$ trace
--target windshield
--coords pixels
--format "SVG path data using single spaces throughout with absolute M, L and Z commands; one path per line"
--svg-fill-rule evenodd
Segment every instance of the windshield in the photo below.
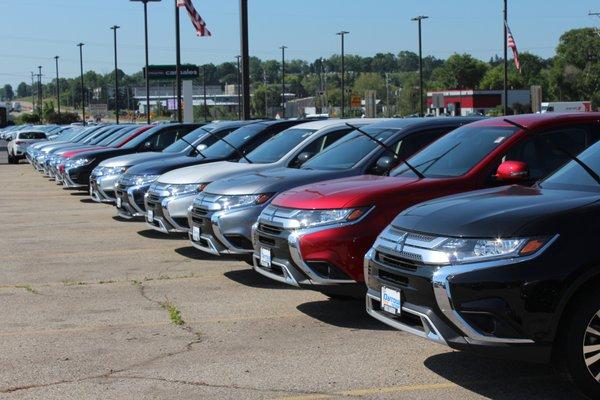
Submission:
M 99 129 L 104 128 L 105 127 L 91 127 L 93 128 L 88 128 L 83 130 L 79 132 L 73 137 L 72 142 L 78 143 L 83 142 L 84 139 L 91 135 Z
M 279 160 L 290 151 L 305 139 L 314 133 L 317 130 L 311 129 L 290 128 L 281 132 L 264 143 L 248 154 L 247 157 L 253 163 L 273 163 Z
M 225 140 L 230 143 L 238 149 L 242 150 L 242 147 L 264 130 L 266 126 L 264 124 L 257 123 L 242 127 L 225 136 Z M 201 152 L 206 158 L 224 158 L 232 155 L 235 151 L 232 147 L 221 140 L 220 140 Z
M 519 129 L 515 127 L 493 126 L 470 127 L 463 126 L 442 137 L 409 159 L 409 163 L 426 177 L 440 178 L 461 176 L 469 171 L 487 155 L 502 144 Z M 416 176 L 406 165 L 401 165 L 391 172 L 389 176 Z
M 317 155 L 302 165 L 301 169 L 334 170 L 341 170 L 348 169 L 353 167 L 376 148 L 381 147 L 377 143 L 360 133 L 355 131 L 339 140 Z M 370 135 L 387 144 L 386 141 L 401 129 L 380 128 L 367 126 L 360 129 Z
M 573 160 L 540 183 L 539 187 L 553 189 L 581 190 L 586 191 L 600 191 L 600 187 L 596 181 L 578 164 Z M 577 156 L 581 161 L 598 174 L 600 174 L 600 141 Z
M 162 125 L 158 125 L 151 128 L 147 130 L 141 134 L 137 136 L 130 141 L 125 144 L 120 148 L 129 149 L 134 148 L 141 144 L 143 142 L 156 132 L 169 126 L 164 124 Z
M 214 130 L 214 127 L 202 127 L 204 128 L 199 128 L 185 135 L 183 138 L 176 141 L 167 147 L 162 151 L 165 153 L 180 153 L 191 149 L 188 143 L 195 144 L 194 142 L 208 133 L 206 131 L 210 131 Z
M 86 143 L 92 144 L 96 145 L 97 144 L 106 138 L 109 137 L 116 132 L 121 130 L 123 128 L 115 126 L 114 126 L 112 127 L 107 129 L 103 131 L 100 131 L 92 136 L 91 138 L 86 139 Z

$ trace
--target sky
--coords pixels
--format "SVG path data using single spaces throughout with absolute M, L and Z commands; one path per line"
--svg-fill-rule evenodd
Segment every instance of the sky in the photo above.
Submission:
M 286 58 L 313 60 L 339 53 L 340 39 L 334 34 L 341 30 L 351 31 L 346 38 L 346 53 L 367 56 L 382 52 L 417 51 L 417 26 L 410 18 L 419 15 L 430 16 L 423 23 L 423 54 L 446 58 L 454 53 L 468 53 L 483 60 L 502 53 L 502 0 L 293 0 L 249 0 L 250 54 L 263 59 L 280 59 L 280 45 L 287 45 Z M 30 71 L 37 72 L 37 66 L 41 64 L 44 83 L 55 77 L 54 55 L 60 56 L 60 76 L 73 77 L 79 74 L 78 42 L 84 42 L 84 69 L 105 73 L 113 71 L 113 38 L 110 26 L 119 24 L 119 68 L 128 73 L 139 71 L 144 64 L 143 8 L 141 3 L 124 0 L 0 0 L 0 84 L 9 83 L 15 86 L 22 81 L 30 82 Z M 509 0 L 509 24 L 520 51 L 528 51 L 544 57 L 552 56 L 561 34 L 568 29 L 600 25 L 600 18 L 587 16 L 589 10 L 600 11 L 598 0 Z M 182 62 L 198 64 L 232 61 L 239 52 L 239 0 L 192 0 L 206 22 L 213 37 L 197 37 L 185 10 L 181 9 L 181 32 Z M 150 64 L 175 64 L 174 0 L 148 4 L 149 18 Z

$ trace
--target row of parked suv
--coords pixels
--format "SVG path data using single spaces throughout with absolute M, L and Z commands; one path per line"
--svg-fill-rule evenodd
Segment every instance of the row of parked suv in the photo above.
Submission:
M 554 362 L 590 398 L 600 398 L 600 259 L 592 244 L 600 240 L 600 119 L 599 113 L 522 115 L 489 119 L 471 118 L 436 118 L 317 120 L 263 120 L 215 122 L 208 124 L 116 125 L 96 126 L 66 133 L 49 142 L 30 145 L 26 156 L 32 165 L 67 188 L 87 190 L 94 201 L 115 204 L 117 214 L 126 219 L 144 219 L 150 227 L 167 235 L 186 233 L 194 248 L 215 255 L 236 255 L 265 277 L 294 286 L 319 291 L 330 297 L 366 296 L 366 310 L 371 316 L 392 327 L 461 350 L 539 362 Z

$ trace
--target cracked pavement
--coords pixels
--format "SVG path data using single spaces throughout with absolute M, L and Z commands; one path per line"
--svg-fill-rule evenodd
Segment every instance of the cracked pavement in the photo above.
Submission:
M 23 163 L 16 165 L 0 165 L 0 393 L 0 399 L 271 399 L 283 398 L 312 399 L 370 398 L 375 399 L 436 399 L 442 396 L 465 399 L 574 399 L 578 396 L 548 367 L 510 361 L 486 359 L 457 352 L 388 328 L 365 315 L 362 301 L 332 301 L 317 293 L 303 291 L 272 282 L 253 272 L 245 263 L 229 258 L 210 257 L 192 248 L 184 237 L 170 238 L 150 230 L 141 222 L 125 222 L 114 218 L 114 207 L 93 203 L 85 193 L 64 190 Z M 181 313 L 184 325 L 172 325 L 164 302 L 172 303 Z M 6 164 L 4 152 L 0 163 Z

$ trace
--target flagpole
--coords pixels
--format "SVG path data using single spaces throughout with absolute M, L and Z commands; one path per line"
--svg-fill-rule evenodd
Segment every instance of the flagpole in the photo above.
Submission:
M 507 0 L 504 0 L 503 20 L 504 18 L 503 28 L 504 36 L 503 34 L 504 52 L 504 79 L 503 84 L 504 82 L 503 90 L 504 88 L 503 105 L 503 114 L 507 116 L 508 110 L 508 73 L 507 46 L 508 48 L 507 41 Z
M 177 99 L 176 103 L 177 111 L 177 119 L 179 123 L 183 122 L 182 114 L 181 99 L 181 78 L 180 71 L 181 67 L 180 52 L 180 27 L 179 8 L 176 0 L 174 0 L 175 8 L 175 19 L 176 41 L 176 95 Z

